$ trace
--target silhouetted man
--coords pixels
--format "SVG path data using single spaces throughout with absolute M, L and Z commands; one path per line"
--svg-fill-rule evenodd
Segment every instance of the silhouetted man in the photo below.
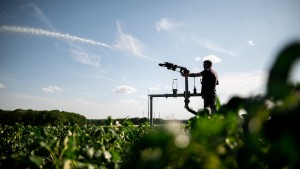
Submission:
M 216 110 L 216 85 L 218 85 L 219 84 L 217 76 L 217 74 L 212 68 L 212 62 L 209 60 L 205 60 L 203 63 L 204 70 L 198 73 L 183 73 L 182 76 L 193 77 L 198 77 L 202 76 L 202 86 L 201 91 L 202 97 L 204 100 L 204 108 L 210 108 L 210 109 L 213 114 Z

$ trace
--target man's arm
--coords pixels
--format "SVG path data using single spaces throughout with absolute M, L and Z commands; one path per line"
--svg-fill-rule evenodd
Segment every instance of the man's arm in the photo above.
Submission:
M 197 73 L 182 73 L 182 76 L 187 77 L 198 77 L 202 76 L 201 72 Z

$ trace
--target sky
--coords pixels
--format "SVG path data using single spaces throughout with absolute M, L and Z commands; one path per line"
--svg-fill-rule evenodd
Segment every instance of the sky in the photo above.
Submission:
M 187 68 L 192 72 L 199 72 L 203 70 L 202 63 L 207 58 L 213 61 L 213 69 L 217 72 L 220 83 L 217 87 L 217 94 L 223 105 L 233 96 L 249 97 L 265 93 L 265 89 L 268 73 L 277 55 L 285 45 L 300 39 L 300 0 L 248 0 L 244 1 L 232 0 L 225 1 L 211 0 L 156 0 L 150 1 L 142 0 L 106 1 L 102 0 L 80 1 L 32 1 L 2 0 L 0 4 L 0 109 L 7 110 L 23 109 L 44 110 L 58 110 L 78 113 L 89 119 L 120 118 L 148 117 L 148 94 L 171 94 L 176 85 L 179 93 L 184 93 L 184 78 L 178 73 L 157 65 L 162 62 L 170 62 Z M 187 119 L 194 116 L 184 108 L 184 98 L 180 97 L 174 98 L 154 98 L 153 105 L 154 117 L 166 119 Z M 190 107 L 195 110 L 203 108 L 203 100 L 199 97 L 191 97 Z M 300 62 L 297 62 L 292 70 L 290 81 L 299 82 Z M 200 78 L 189 78 L 189 89 L 193 90 L 195 84 L 197 91 L 201 90 Z

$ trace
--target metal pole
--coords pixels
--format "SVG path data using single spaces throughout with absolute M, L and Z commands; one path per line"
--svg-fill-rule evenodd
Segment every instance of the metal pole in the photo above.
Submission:
M 147 105 L 148 107 L 147 112 L 147 116 L 149 120 L 149 98 L 150 96 L 148 94 L 148 105 Z
M 188 108 L 189 100 L 189 91 L 188 86 L 189 88 L 188 83 L 188 78 L 186 75 L 185 80 L 185 89 L 184 96 L 185 94 L 184 98 L 185 96 L 185 102 L 184 100 L 185 104 L 185 108 Z
M 150 126 L 153 126 L 153 106 L 152 108 L 153 104 L 152 101 L 153 103 L 153 99 L 151 95 L 150 96 Z

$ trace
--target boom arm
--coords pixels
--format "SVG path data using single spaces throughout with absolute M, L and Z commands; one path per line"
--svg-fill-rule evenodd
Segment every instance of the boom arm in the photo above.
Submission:
M 176 71 L 176 69 L 179 69 L 179 72 L 182 73 L 189 73 L 190 72 L 187 68 L 173 64 L 174 63 L 165 62 L 163 63 L 159 63 L 159 66 L 164 67 L 168 68 L 166 69 L 172 69 L 170 70 Z

